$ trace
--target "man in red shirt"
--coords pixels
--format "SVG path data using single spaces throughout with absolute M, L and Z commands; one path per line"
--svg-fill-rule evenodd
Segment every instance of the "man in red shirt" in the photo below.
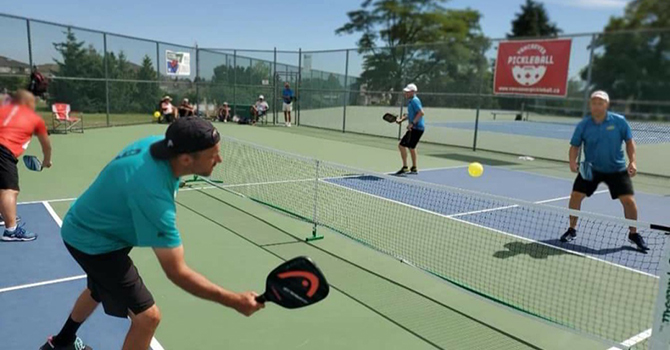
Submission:
M 0 212 L 5 222 L 5 228 L 1 241 L 31 241 L 36 239 L 37 235 L 26 231 L 22 226 L 17 228 L 16 219 L 17 198 L 19 193 L 19 183 L 17 163 L 19 158 L 28 147 L 33 135 L 37 136 L 42 148 L 44 157 L 42 166 L 47 168 L 51 167 L 51 147 L 45 123 L 41 117 L 35 113 L 35 98 L 33 94 L 25 90 L 18 90 L 11 103 L 0 107 Z

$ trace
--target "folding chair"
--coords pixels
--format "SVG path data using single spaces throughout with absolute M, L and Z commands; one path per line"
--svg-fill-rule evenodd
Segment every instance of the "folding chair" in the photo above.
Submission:
M 52 133 L 59 133 L 78 132 L 83 133 L 83 113 L 71 111 L 70 104 L 56 103 L 52 105 L 53 125 Z

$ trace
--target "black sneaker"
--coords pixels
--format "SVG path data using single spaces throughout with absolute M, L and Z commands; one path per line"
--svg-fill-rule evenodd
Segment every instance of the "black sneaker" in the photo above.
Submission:
M 49 337 L 47 341 L 43 346 L 38 349 L 41 350 L 93 350 L 90 346 L 84 344 L 84 343 L 78 336 L 73 343 L 67 346 L 61 347 L 63 346 L 56 346 L 52 344 L 52 337 Z
M 416 167 L 411 167 L 410 170 L 410 174 L 414 175 L 418 174 L 418 171 Z
M 629 234 L 628 239 L 629 237 L 629 241 L 637 246 L 638 250 L 643 251 L 643 252 L 649 250 L 649 249 L 643 238 L 640 234 L 636 233 L 634 234 Z
M 576 231 L 574 228 L 570 228 L 560 237 L 560 241 L 563 242 L 568 242 L 573 241 L 576 237 Z
M 408 168 L 403 166 L 400 170 L 395 173 L 395 175 L 399 175 L 404 174 L 409 172 Z

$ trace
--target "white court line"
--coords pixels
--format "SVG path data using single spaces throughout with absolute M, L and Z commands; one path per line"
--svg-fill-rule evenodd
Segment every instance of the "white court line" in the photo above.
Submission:
M 43 282 L 35 283 L 28 285 L 0 289 L 0 293 L 4 291 L 22 289 L 40 286 L 44 285 L 65 282 L 75 280 L 82 279 L 86 277 L 86 275 L 78 275 L 80 276 L 75 276 L 61 279 Z M 58 225 L 60 228 L 62 225 L 62 220 L 55 211 L 48 201 L 42 201 L 42 203 L 46 209 Z M 152 350 L 165 350 L 156 339 L 157 338 L 153 337 L 150 344 Z
M 627 349 L 645 340 L 650 337 L 652 333 L 652 329 L 648 329 L 628 339 L 621 343 L 622 346 L 626 349 Z M 621 350 L 621 348 L 615 346 L 608 349 L 606 350 Z
M 470 222 L 453 217 L 414 206 L 401 202 L 351 188 L 331 182 L 323 181 L 324 183 L 369 196 L 394 203 L 430 214 L 450 219 L 469 225 L 495 232 L 529 242 L 539 244 L 554 249 L 563 251 L 569 254 L 580 256 L 589 259 L 617 267 L 633 272 L 657 279 L 660 277 L 625 266 L 600 259 L 589 255 L 566 249 L 546 243 L 527 238 L 493 228 Z
M 462 168 L 466 168 L 469 166 L 467 165 L 456 165 L 458 166 L 439 167 L 435 168 L 419 169 L 419 173 L 424 172 L 434 171 L 445 170 Z M 397 171 L 386 172 L 385 175 L 391 175 L 398 171 L 396 170 Z
M 0 293 L 8 292 L 25 289 L 37 287 L 54 284 L 66 282 L 73 281 L 86 278 L 86 274 L 80 275 L 63 278 L 46 281 L 10 287 L 0 289 Z
M 62 220 L 54 210 L 52 206 L 46 201 L 43 201 L 42 203 L 51 216 L 58 225 L 60 227 L 62 227 Z
M 50 199 L 30 201 L 20 202 L 16 204 L 19 205 L 25 205 L 41 203 L 48 202 L 46 203 L 68 202 L 73 201 L 77 199 L 77 197 L 73 197 L 71 198 L 66 198 Z M 180 189 L 179 192 L 188 191 L 201 190 L 206 189 L 210 189 L 217 188 L 214 186 L 204 186 L 200 187 L 197 187 Z
M 464 216 L 482 213 L 495 211 L 502 210 L 519 207 L 519 205 L 511 205 L 509 206 L 505 206 L 475 211 L 460 213 L 450 215 L 446 216 L 450 218 Z M 559 197 L 551 199 L 544 200 L 532 202 L 535 204 L 542 204 L 569 199 L 571 196 L 566 196 L 562 197 Z M 598 194 L 608 192 L 610 191 L 608 190 L 595 191 L 594 194 Z

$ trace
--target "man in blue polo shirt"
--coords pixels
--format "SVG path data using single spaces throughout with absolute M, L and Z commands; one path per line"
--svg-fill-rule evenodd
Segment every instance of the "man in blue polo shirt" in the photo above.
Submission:
M 290 86 L 288 82 L 285 82 L 284 88 L 282 93 L 283 105 L 283 109 L 285 120 L 285 125 L 290 128 L 291 125 L 291 120 L 292 102 L 294 98 L 294 93 Z
M 64 218 L 61 233 L 65 246 L 87 275 L 87 287 L 79 296 L 65 324 L 59 334 L 49 338 L 40 350 L 90 350 L 76 335 L 78 328 L 90 316 L 101 302 L 107 315 L 124 318 L 131 317 L 131 324 L 122 349 L 148 349 L 161 316 L 151 294 L 143 282 L 129 255 L 132 247 L 148 247 L 152 248 L 168 278 L 176 285 L 195 296 L 224 305 L 248 316 L 264 306 L 255 301 L 256 292 L 234 293 L 214 284 L 186 265 L 180 234 L 176 226 L 176 208 L 175 201 L 180 177 L 192 174 L 209 177 L 216 165 L 222 161 L 219 152 L 219 134 L 210 122 L 197 117 L 186 117 L 178 119 L 169 126 L 164 137 L 158 136 L 141 139 L 124 148 L 103 170 L 87 190 L 77 199 Z
M 408 119 L 407 131 L 401 140 L 398 146 L 400 152 L 403 165 L 401 169 L 394 174 L 399 175 L 407 173 L 414 174 L 418 174 L 417 163 L 417 158 L 416 147 L 425 130 L 424 113 L 421 101 L 416 94 L 418 90 L 416 84 L 408 84 L 403 90 L 405 96 L 408 100 L 407 113 L 396 122 L 399 124 Z M 409 149 L 412 160 L 412 167 L 408 171 L 407 162 L 407 149 Z
M 618 199 L 623 205 L 625 217 L 632 220 L 637 220 L 638 209 L 634 197 L 634 192 L 631 177 L 635 176 L 637 170 L 636 165 L 635 143 L 632 136 L 631 128 L 623 116 L 608 111 L 609 103 L 609 95 L 603 91 L 596 91 L 591 95 L 590 104 L 591 115 L 584 118 L 576 127 L 570 143 L 569 159 L 571 172 L 579 173 L 574 183 L 569 204 L 570 209 L 580 210 L 583 199 L 592 195 L 600 183 L 604 182 L 608 187 L 612 199 Z M 630 227 L 629 241 L 637 246 L 638 250 L 645 251 L 649 249 L 642 236 L 637 232 L 635 227 Z M 563 242 L 569 242 L 576 238 L 577 217 L 570 215 L 570 228 L 559 238 Z M 584 143 L 585 160 L 581 165 L 577 164 L 577 157 L 581 143 Z M 629 163 L 627 167 L 622 147 L 625 142 Z

